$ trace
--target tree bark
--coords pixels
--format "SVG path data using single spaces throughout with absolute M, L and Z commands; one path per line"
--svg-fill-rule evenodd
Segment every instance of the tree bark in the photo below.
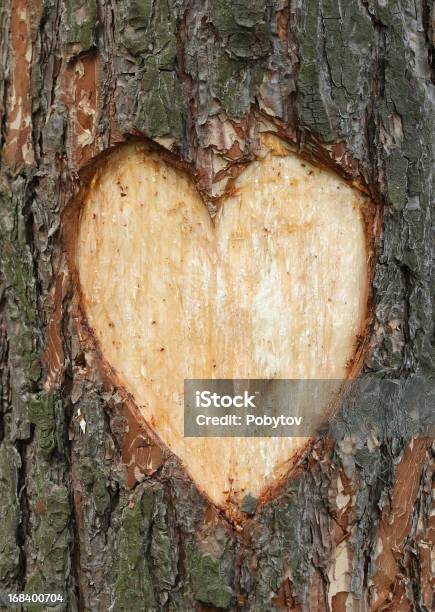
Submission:
M 365 362 L 362 375 L 397 380 L 398 388 L 412 377 L 433 378 L 433 292 L 430 233 L 433 207 L 434 9 L 427 0 L 249 0 L 203 2 L 198 0 L 45 0 L 2 0 L 1 9 L 0 114 L 1 118 L 0 215 L 1 246 L 0 341 L 1 406 L 0 437 L 0 588 L 8 592 L 64 592 L 66 600 L 58 610 L 349 610 L 431 610 L 433 581 L 430 570 L 432 437 L 417 434 L 401 424 L 408 402 L 388 416 L 376 404 L 370 416 L 375 427 L 363 435 L 364 405 L 344 412 L 340 437 L 319 437 L 277 493 L 239 524 L 230 521 L 201 495 L 174 457 L 154 444 L 135 417 L 134 407 L 103 377 L 79 328 L 77 295 L 63 249 L 72 231 L 66 211 L 89 177 L 99 156 L 129 139 L 151 140 L 170 150 L 190 167 L 211 211 L 226 174 L 255 157 L 261 131 L 274 131 L 304 156 L 329 168 L 367 191 L 378 206 L 383 228 L 374 263 L 371 327 L 363 341 Z

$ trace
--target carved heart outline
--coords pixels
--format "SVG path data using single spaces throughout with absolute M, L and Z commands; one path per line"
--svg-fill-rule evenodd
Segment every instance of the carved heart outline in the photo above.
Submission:
M 127 395 L 137 404 L 134 393 L 130 391 L 117 370 L 107 359 L 104 351 L 92 325 L 87 318 L 87 310 L 77 271 L 75 267 L 76 261 L 76 249 L 75 238 L 71 236 L 76 232 L 69 232 L 69 238 L 67 246 L 67 250 L 70 267 L 75 272 L 80 304 L 82 309 L 81 322 L 88 329 L 89 337 L 93 338 L 94 344 L 93 348 L 97 350 L 100 362 L 104 364 L 104 368 L 110 381 L 114 382 L 126 391 Z M 307 440 L 297 448 L 298 454 L 293 453 L 273 478 L 268 480 L 264 478 L 264 485 L 261 490 L 263 494 L 267 488 L 278 484 L 288 473 L 298 455 L 306 447 Z M 268 141 L 269 151 L 274 151 L 279 155 L 287 156 L 292 154 L 284 142 L 274 139 Z M 199 488 L 215 503 L 222 506 L 226 504 L 209 490 L 192 475 L 188 465 L 187 470 Z M 362 351 L 360 346 L 359 351 L 355 350 L 352 355 L 353 366 L 348 373 L 354 375 L 358 369 L 361 359 Z M 74 210 L 76 228 L 79 222 L 77 212 L 81 207 L 83 211 L 83 203 L 86 199 L 87 189 L 81 194 L 82 206 L 78 206 L 76 199 L 69 211 Z M 156 155 L 166 163 L 170 165 L 173 160 L 170 156 L 154 153 L 155 148 L 145 146 L 144 150 L 151 155 Z M 154 437 L 163 448 L 168 446 L 166 442 L 155 429 L 148 419 L 148 425 Z M 112 158 L 113 152 L 92 169 L 92 173 L 96 176 L 106 164 L 106 160 Z M 367 326 L 367 321 L 370 317 L 367 292 L 366 291 L 365 302 L 365 319 L 362 323 L 361 330 Z M 370 261 L 370 252 L 367 247 L 367 289 L 370 285 L 369 280 L 371 276 Z M 237 178 L 233 184 L 237 189 Z M 181 457 L 182 462 L 186 464 L 185 458 Z M 363 200 L 367 203 L 371 204 L 369 200 Z M 228 195 L 223 199 L 229 200 Z M 71 223 L 71 219 L 64 224 Z M 240 495 L 237 502 L 240 503 Z M 246 490 L 242 493 L 251 492 Z M 190 182 L 190 177 L 186 176 Z M 143 413 L 140 418 L 144 418 Z M 306 162 L 310 168 L 309 162 Z M 141 414 L 140 409 L 137 410 Z

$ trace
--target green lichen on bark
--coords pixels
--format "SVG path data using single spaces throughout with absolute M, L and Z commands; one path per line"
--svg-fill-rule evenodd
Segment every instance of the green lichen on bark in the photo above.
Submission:
M 176 3 L 169 0 L 158 0 L 154 3 L 150 0 L 131 0 L 127 6 L 126 23 L 123 30 L 123 42 L 127 49 L 135 56 L 143 57 L 152 56 L 160 70 L 174 70 L 176 62 L 177 47 L 176 42 Z
M 123 510 L 117 539 L 114 589 L 113 598 L 115 609 L 121 611 L 152 612 L 157 609 L 155 595 L 149 568 L 149 553 L 147 554 L 149 539 L 149 533 L 154 501 L 153 491 L 149 489 L 140 489 Z
M 97 5 L 96 0 L 65 0 L 66 7 L 63 38 L 65 43 L 77 46 L 77 51 L 82 53 L 90 50 L 96 43 L 96 33 Z
M 70 589 L 68 578 L 71 570 L 70 545 L 71 509 L 68 489 L 64 486 L 50 483 L 43 472 L 32 475 L 37 478 L 38 493 L 33 497 L 30 516 L 30 539 L 28 546 L 27 555 L 33 554 L 26 580 L 26 591 L 36 593 L 65 593 L 69 598 L 54 609 L 61 610 L 76 610 L 77 606 L 74 594 Z M 45 610 L 44 606 L 31 607 L 35 610 Z
M 107 489 L 107 477 L 103 470 L 99 467 L 99 462 L 85 455 L 78 466 L 78 477 L 83 486 L 85 497 L 84 502 L 92 500 L 95 512 L 97 516 L 103 516 L 110 504 L 110 495 Z
M 119 28 L 121 45 L 134 57 L 136 72 L 134 81 L 129 84 L 127 89 L 128 95 L 135 98 L 136 111 L 133 126 L 149 137 L 156 137 L 168 135 L 177 138 L 181 138 L 184 128 L 185 105 L 177 72 L 177 40 L 176 36 L 178 8 L 177 3 L 171 0 L 130 0 L 126 5 L 124 13 L 119 15 Z
M 266 57 L 271 50 L 271 42 L 270 29 L 267 22 L 267 2 L 263 0 L 248 1 L 244 0 L 239 0 L 229 3 L 224 0 L 217 0 L 210 5 L 210 21 L 217 31 L 223 43 L 221 49 L 235 59 L 257 59 Z
M 0 187 L 1 212 L 0 217 L 0 238 L 2 246 L 0 253 L 0 262 L 4 277 L 4 288 L 10 299 L 12 307 L 9 312 L 11 324 L 15 326 L 17 333 L 15 340 L 14 351 L 21 357 L 20 361 L 27 369 L 28 382 L 35 378 L 39 374 L 36 362 L 39 356 L 37 346 L 38 335 L 35 331 L 38 325 L 38 319 L 36 307 L 36 292 L 33 268 L 33 262 L 26 239 L 26 225 L 28 212 L 23 210 L 22 205 L 26 195 L 27 184 L 24 178 L 18 177 L 12 183 L 11 187 Z
M 109 576 L 110 570 L 105 561 L 113 550 L 109 527 L 118 489 L 117 477 L 113 472 L 113 468 L 119 460 L 109 428 L 103 402 L 93 389 L 89 394 L 85 388 L 81 390 L 80 384 L 74 393 L 74 417 L 71 435 L 72 439 L 71 448 L 72 476 L 76 498 L 76 520 L 82 527 L 77 534 L 81 557 L 81 566 L 80 589 L 89 607 L 95 609 L 99 606 L 108 607 L 110 602 Z
M 256 91 L 258 91 L 263 75 L 263 71 L 261 65 L 257 63 L 251 64 L 248 62 L 232 59 L 225 54 L 225 52 L 220 52 L 213 62 L 210 84 L 211 92 L 221 104 L 226 113 L 231 117 L 239 117 L 248 112 Z
M 300 66 L 297 77 L 298 103 L 299 114 L 304 124 L 326 142 L 347 138 L 362 127 L 357 123 L 369 100 L 371 59 L 374 52 L 375 36 L 371 21 L 364 8 L 355 0 L 348 2 L 336 2 L 332 0 L 312 0 L 303 6 L 297 31 L 297 39 L 300 51 Z
M 178 558 L 178 552 L 175 545 L 176 539 L 175 529 L 170 520 L 168 506 L 168 500 L 165 494 L 163 487 L 154 487 L 154 501 L 152 518 L 150 553 L 152 561 L 152 570 L 153 580 L 160 594 L 160 603 L 165 600 L 169 591 L 175 586 L 176 581 Z
M 35 428 L 35 435 L 24 451 L 26 463 L 25 493 L 27 502 L 26 511 L 26 528 L 28 532 L 23 546 L 26 562 L 23 580 L 27 592 L 41 592 L 62 593 L 67 597 L 56 606 L 55 610 L 77 610 L 77 604 L 72 573 L 71 549 L 72 545 L 73 518 L 71 494 L 69 487 L 68 468 L 68 460 L 64 447 L 65 423 L 63 418 L 64 406 L 58 395 L 49 396 L 41 393 L 32 397 L 29 403 L 29 417 Z M 45 610 L 44 606 L 30 606 L 32 610 Z
M 110 474 L 111 464 L 106 455 L 114 445 L 108 433 L 103 407 L 100 400 L 93 393 L 90 397 L 84 396 L 75 406 L 76 414 L 82 414 L 86 427 L 84 432 L 80 429 L 80 424 L 77 420 L 75 424 L 76 440 L 73 447 L 77 462 L 77 471 L 75 475 L 82 486 L 83 510 L 89 505 L 89 521 L 88 528 L 91 528 L 91 522 L 101 519 L 109 509 L 111 497 L 108 485 Z M 98 536 L 96 531 L 94 537 Z
M 19 574 L 20 556 L 20 548 L 18 544 L 18 531 L 20 520 L 20 504 L 18 496 L 18 488 L 19 470 L 21 466 L 21 458 L 16 449 L 4 441 L 0 446 L 0 497 L 1 501 L 0 510 L 0 584 L 3 589 L 13 588 Z
M 170 135 L 176 137 L 180 137 L 183 129 L 183 108 L 181 86 L 174 71 L 161 70 L 152 57 L 144 62 L 142 84 L 138 99 L 138 110 L 136 118 L 136 125 L 143 133 L 154 136 Z
M 269 22 L 270 15 L 267 3 L 263 0 L 252 2 L 241 1 L 229 3 L 220 0 L 211 4 L 207 19 L 217 36 L 210 59 L 210 90 L 212 94 L 230 117 L 239 117 L 247 113 L 259 89 L 263 77 L 264 67 L 261 61 L 268 57 L 272 49 L 272 43 Z
M 144 606 L 136 609 L 149 611 L 160 609 L 168 599 L 168 594 L 175 585 L 176 581 L 178 559 L 174 526 L 168 515 L 168 502 L 163 487 L 157 483 L 140 485 L 117 518 L 117 532 L 115 536 L 116 561 L 113 569 L 115 578 L 112 601 L 115 609 L 126 610 L 137 605 Z
M 289 482 L 282 493 L 272 503 L 261 510 L 250 534 L 250 545 L 258 569 L 253 576 L 250 570 L 251 557 L 242 563 L 241 584 L 249 599 L 250 605 L 253 609 L 263 611 L 271 609 L 271 592 L 277 592 L 285 575 L 291 579 L 295 592 L 299 597 L 299 601 L 303 601 L 306 596 L 306 588 L 312 568 L 306 556 L 312 540 L 312 528 L 309 513 L 306 506 L 306 499 L 310 498 L 310 506 L 314 512 L 322 507 L 319 502 L 322 493 L 311 489 L 309 479 L 303 477 Z
M 193 593 L 196 599 L 202 603 L 220 608 L 226 609 L 230 608 L 233 602 L 234 593 L 231 587 L 226 580 L 226 572 L 221 560 L 208 553 L 203 553 L 198 549 L 196 544 L 192 541 L 188 547 L 187 552 L 188 556 L 187 561 L 191 577 Z
M 55 447 L 55 417 L 53 407 L 53 397 L 44 395 L 35 396 L 29 400 L 29 419 L 31 423 L 35 425 L 36 431 L 36 440 L 42 454 L 48 459 Z
M 30 424 L 28 418 L 28 401 L 40 376 L 39 351 L 41 336 L 40 323 L 36 303 L 36 288 L 32 255 L 27 242 L 27 233 L 30 195 L 29 180 L 23 176 L 3 177 L 0 189 L 0 240 L 2 247 L 0 251 L 0 269 L 1 323 L 8 340 L 4 354 L 4 362 L 0 365 L 2 389 L 2 398 L 1 407 L 3 414 L 2 428 L 7 439 L 13 443 L 17 440 L 27 440 L 30 436 Z

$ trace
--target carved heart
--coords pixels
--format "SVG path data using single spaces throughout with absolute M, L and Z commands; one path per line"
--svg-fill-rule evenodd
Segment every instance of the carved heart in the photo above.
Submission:
M 256 496 L 286 473 L 296 451 L 307 442 L 305 438 L 183 438 L 183 382 L 185 378 L 344 378 L 366 315 L 368 283 L 368 256 L 361 208 L 367 199 L 329 171 L 313 166 L 289 151 L 282 141 L 269 135 L 263 141 L 264 154 L 238 177 L 231 195 L 225 199 L 213 221 L 188 175 L 142 145 L 127 145 L 111 155 L 96 173 L 89 188 L 81 215 L 76 258 L 86 315 L 103 353 L 117 380 L 133 396 L 145 419 L 166 445 L 182 460 L 194 480 L 216 504 L 224 505 L 227 493 L 231 488 L 238 500 L 248 492 Z

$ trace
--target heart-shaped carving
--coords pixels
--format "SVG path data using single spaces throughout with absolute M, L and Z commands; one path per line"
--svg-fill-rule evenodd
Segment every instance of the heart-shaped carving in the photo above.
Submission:
M 112 154 L 97 171 L 89 187 L 81 213 L 76 258 L 86 315 L 97 339 L 104 359 L 109 363 L 116 379 L 134 398 L 144 418 L 161 439 L 183 462 L 194 480 L 216 504 L 224 505 L 229 489 L 238 501 L 248 492 L 256 496 L 286 473 L 291 460 L 306 438 L 183 438 L 183 381 L 187 378 L 263 378 L 342 379 L 348 376 L 348 363 L 354 355 L 357 334 L 362 330 L 366 318 L 368 283 L 368 258 L 362 209 L 368 199 L 334 174 L 311 165 L 290 151 L 282 141 L 270 135 L 264 138 L 262 156 L 241 173 L 213 220 L 188 175 L 139 143 L 125 146 Z

